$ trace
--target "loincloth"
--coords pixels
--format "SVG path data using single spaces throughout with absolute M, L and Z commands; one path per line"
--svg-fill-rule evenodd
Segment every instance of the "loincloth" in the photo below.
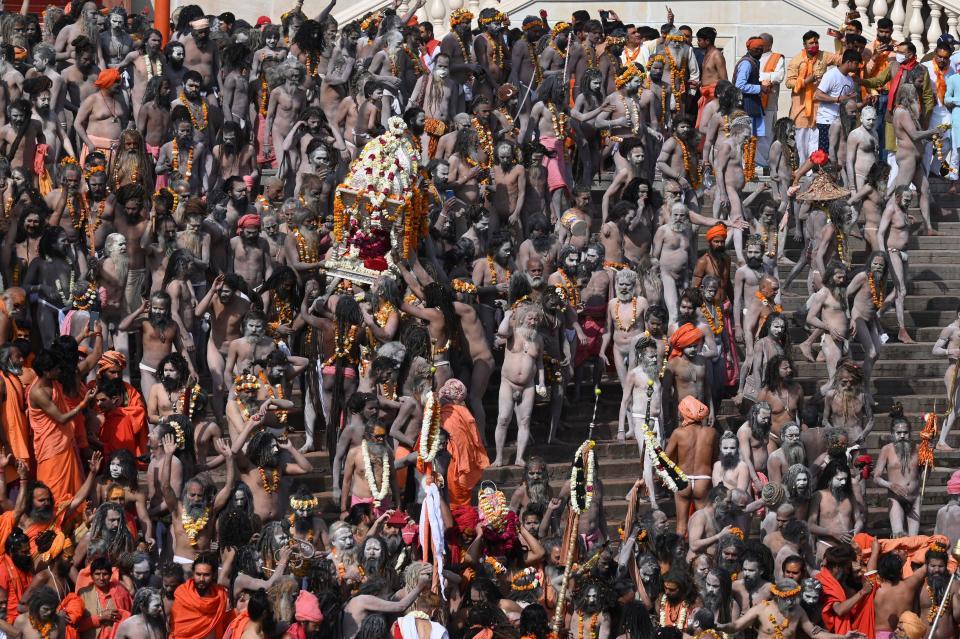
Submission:
M 424 132 L 429 136 L 428 147 L 428 154 L 430 158 L 433 158 L 440 138 L 447 132 L 448 126 L 445 121 L 431 118 L 427 118 L 424 127 Z
M 540 142 L 553 156 L 545 155 L 542 161 L 542 165 L 547 169 L 547 183 L 548 189 L 551 193 L 559 189 L 569 190 L 569 184 L 567 178 L 567 170 L 564 144 L 564 140 L 556 137 L 541 137 Z

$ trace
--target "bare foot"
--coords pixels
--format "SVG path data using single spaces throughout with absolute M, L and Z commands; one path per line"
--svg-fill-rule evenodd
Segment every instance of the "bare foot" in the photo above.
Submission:
M 617 441 L 623 443 L 621 442 L 625 442 L 626 438 L 626 434 L 622 431 L 618 431 L 617 436 Z
M 630 440 L 635 438 L 635 433 L 633 429 L 628 429 L 625 434 L 625 439 Z
M 501 467 L 503 466 L 503 462 L 501 458 L 496 458 L 490 465 L 490 467 L 496 468 L 497 467 Z
M 938 236 L 941 234 L 935 230 L 931 227 L 927 229 L 926 230 L 924 234 L 927 236 Z
M 796 264 L 796 262 L 788 258 L 784 255 L 779 257 L 778 262 L 781 265 L 792 266 Z
M 909 335 L 905 328 L 901 328 L 898 332 L 898 342 L 906 344 L 915 344 L 916 342 Z
M 812 345 L 807 342 L 802 342 L 799 346 L 800 351 L 806 360 L 810 362 L 816 362 L 816 359 L 813 354 L 812 349 Z
M 524 459 L 518 457 L 516 460 L 514 465 L 517 466 L 524 467 L 526 463 Z
M 948 452 L 952 452 L 956 450 L 956 449 L 950 446 L 943 442 L 938 442 L 935 447 L 935 451 Z
M 826 357 L 823 351 L 821 350 L 818 354 L 816 360 L 818 362 L 822 362 L 826 361 Z

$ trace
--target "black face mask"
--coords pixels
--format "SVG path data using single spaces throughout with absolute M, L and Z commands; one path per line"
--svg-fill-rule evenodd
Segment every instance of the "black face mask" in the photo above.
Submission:
M 762 57 L 763 53 L 762 51 L 760 52 L 752 52 L 752 51 L 748 53 L 753 59 L 758 60 Z

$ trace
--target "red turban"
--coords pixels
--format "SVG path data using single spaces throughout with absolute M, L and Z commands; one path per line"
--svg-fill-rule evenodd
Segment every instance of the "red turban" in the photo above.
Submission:
M 720 223 L 710 228 L 706 233 L 706 240 L 711 241 L 715 238 L 721 238 L 725 240 L 727 236 L 727 229 L 724 224 Z
M 241 229 L 261 227 L 261 219 L 259 215 L 255 214 L 246 214 L 239 218 L 237 225 L 237 231 L 238 235 Z
M 753 37 L 748 39 L 746 43 L 746 47 L 748 50 L 751 49 L 765 46 L 765 42 L 763 38 L 757 37 Z
M 677 328 L 670 339 L 670 344 L 671 350 L 668 359 L 672 359 L 681 355 L 683 350 L 688 347 L 696 344 L 704 339 L 704 335 L 702 331 L 692 324 L 687 323 Z
M 680 414 L 683 418 L 683 424 L 698 423 L 703 421 L 709 413 L 709 408 L 704 404 L 691 395 L 687 395 L 680 402 L 678 407 Z
M 105 69 L 100 72 L 97 79 L 94 84 L 99 88 L 104 90 L 109 89 L 120 79 L 120 72 L 116 69 Z

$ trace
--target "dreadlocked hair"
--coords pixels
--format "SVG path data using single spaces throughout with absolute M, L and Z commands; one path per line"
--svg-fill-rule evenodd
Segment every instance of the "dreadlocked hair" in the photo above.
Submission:
M 400 340 L 406 350 L 404 358 L 399 368 L 398 377 L 399 384 L 403 385 L 408 375 L 413 362 L 415 358 L 420 357 L 430 359 L 432 353 L 429 332 L 422 326 L 414 324 L 410 324 L 401 331 Z M 405 391 L 400 394 L 406 394 Z
M 354 297 L 347 295 L 341 295 L 338 299 L 335 311 L 335 321 L 337 341 L 335 348 L 341 355 L 335 357 L 335 372 L 331 406 L 331 420 L 327 426 L 328 450 L 335 450 L 338 435 L 345 407 L 344 370 L 346 363 L 344 344 L 351 328 L 363 324 L 363 318 L 359 305 Z
M 306 54 L 313 54 L 320 53 L 324 47 L 324 39 L 322 25 L 318 22 L 308 18 L 299 28 L 294 36 L 293 43 L 297 45 L 300 51 Z
M 217 526 L 219 547 L 223 548 L 230 547 L 241 547 L 249 543 L 254 533 L 253 523 L 248 514 L 238 507 L 232 505 L 227 509 L 223 510 L 217 517 Z
M 117 558 L 123 553 L 132 551 L 134 547 L 134 540 L 126 525 L 124 508 L 115 502 L 105 502 L 97 508 L 90 526 L 90 539 L 101 539 L 107 542 L 107 552 L 110 557 Z M 105 528 L 107 513 L 111 511 L 117 512 L 120 517 L 117 531 L 111 535 Z
M 294 309 L 298 311 L 302 303 L 304 293 L 302 285 L 300 284 L 295 272 L 288 266 L 283 266 L 274 270 L 263 286 L 263 290 L 273 291 L 274 296 L 281 296 L 281 289 L 280 285 L 288 282 L 292 283 L 292 298 L 286 300 Z
M 449 337 L 451 347 L 457 347 L 462 343 L 460 337 L 460 322 L 453 304 L 453 295 L 451 289 L 437 282 L 431 282 L 424 287 L 425 305 L 430 308 L 435 308 L 441 311 L 444 317 L 445 328 Z
M 521 272 L 516 272 L 511 275 L 509 282 L 509 302 L 512 304 L 525 297 L 529 297 L 532 292 L 532 288 L 526 274 Z

